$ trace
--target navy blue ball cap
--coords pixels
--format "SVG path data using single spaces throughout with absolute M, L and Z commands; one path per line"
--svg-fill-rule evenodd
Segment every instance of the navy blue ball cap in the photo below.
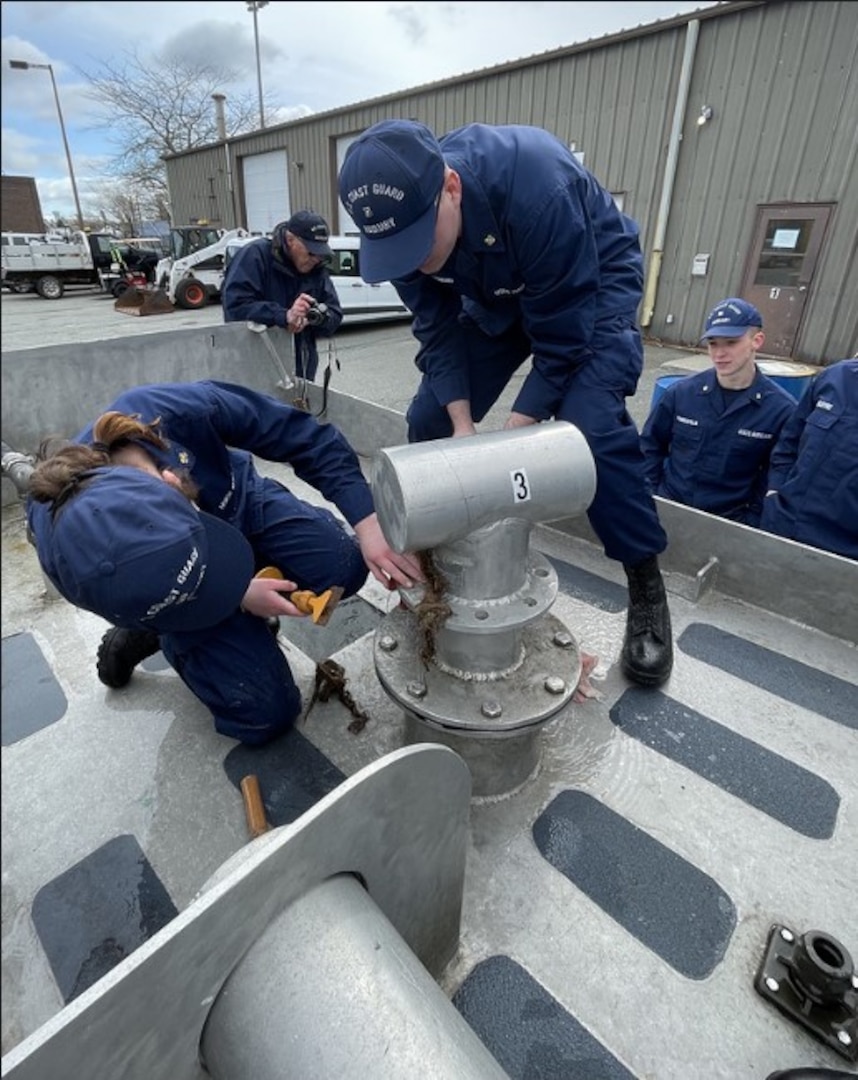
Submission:
M 741 337 L 751 328 L 762 328 L 762 318 L 757 308 L 749 302 L 740 298 L 729 298 L 722 301 L 712 309 L 706 320 L 705 327 L 701 340 L 716 337 Z
M 322 258 L 331 258 L 332 250 L 329 245 L 329 228 L 324 218 L 316 212 L 308 210 L 303 210 L 295 213 L 286 223 L 286 229 L 303 242 L 309 253 Z
M 401 278 L 417 270 L 425 261 L 433 247 L 438 201 L 444 182 L 445 165 L 442 151 L 437 139 L 426 125 L 415 121 L 387 120 L 371 126 L 349 146 L 338 178 L 340 198 L 361 234 L 361 276 L 370 283 Z
M 254 572 L 254 554 L 245 536 L 229 523 L 203 512 L 162 479 L 132 467 L 114 466 L 96 469 L 54 513 L 44 515 L 36 535 L 37 552 L 44 570 L 66 600 L 121 627 L 166 632 L 201 630 L 218 624 L 238 609 Z

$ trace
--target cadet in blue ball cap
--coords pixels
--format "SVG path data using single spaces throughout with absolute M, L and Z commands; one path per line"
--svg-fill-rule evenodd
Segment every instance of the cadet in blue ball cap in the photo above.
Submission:
M 769 476 L 769 489 L 763 507 L 761 527 L 767 531 L 852 559 L 858 559 L 858 357 L 832 363 L 816 376 L 801 398 L 794 413 L 785 425 L 772 454 Z
M 536 127 L 469 124 L 438 139 L 423 123 L 392 119 L 372 126 L 349 145 L 339 177 L 339 195 L 361 234 L 361 274 L 370 282 L 391 279 L 414 316 L 413 331 L 419 344 L 416 362 L 423 376 L 407 414 L 411 442 L 472 434 L 517 370 L 530 359 L 530 367 L 505 426 L 515 428 L 554 418 L 574 423 L 586 437 L 597 466 L 597 493 L 587 514 L 608 555 L 624 564 L 629 586 L 629 606 L 621 662 L 627 677 L 649 687 L 664 683 L 672 670 L 673 652 L 669 610 L 657 558 L 667 542 L 645 480 L 638 432 L 624 402 L 636 390 L 644 354 L 636 319 L 642 295 L 642 261 L 637 224 L 619 211 L 612 197 L 558 138 Z
M 653 406 L 640 434 L 648 475 L 654 494 L 751 526 L 759 525 L 766 489 L 770 455 L 782 428 L 795 408 L 795 398 L 758 369 L 755 355 L 765 342 L 761 315 L 755 306 L 741 298 L 727 298 L 713 307 L 706 320 L 702 339 L 707 345 L 712 367 L 700 373 L 687 376 L 668 386 Z
M 353 449 L 332 425 L 321 425 L 308 414 L 264 394 L 228 382 L 206 382 L 150 385 L 127 390 L 73 441 L 56 448 L 31 473 L 27 515 L 41 567 L 66 600 L 114 624 L 103 636 L 98 655 L 98 676 L 105 685 L 118 690 L 130 681 L 135 666 L 160 649 L 185 683 L 211 711 L 217 732 L 250 744 L 261 744 L 287 731 L 300 714 L 301 697 L 285 657 L 271 633 L 268 620 L 302 614 L 285 595 L 298 588 L 320 593 L 335 585 L 348 597 L 363 585 L 369 571 L 388 587 L 408 586 L 422 575 L 414 557 L 392 551 L 380 531 L 369 487 Z M 291 464 L 297 476 L 338 507 L 350 531 L 325 507 L 312 506 L 255 469 L 254 457 Z M 267 565 L 280 570 L 283 580 L 254 576 Z

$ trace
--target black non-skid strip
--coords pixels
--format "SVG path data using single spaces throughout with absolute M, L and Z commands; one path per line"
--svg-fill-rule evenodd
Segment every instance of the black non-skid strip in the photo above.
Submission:
M 840 802 L 838 793 L 826 780 L 659 692 L 638 688 L 628 688 L 610 711 L 610 720 L 628 735 L 684 766 L 774 819 L 813 839 L 827 839 L 833 834 Z
M 251 773 L 257 777 L 268 823 L 273 827 L 291 823 L 341 783 L 346 777 L 336 766 L 298 731 L 294 729 L 260 749 L 239 745 L 228 754 L 224 762 L 224 769 L 231 782 L 239 789 L 243 778 Z M 344 728 L 343 739 L 355 737 Z
M 119 835 L 41 888 L 35 897 L 32 907 L 33 922 L 65 1003 L 78 996 L 174 918 L 178 911 L 133 835 Z
M 679 636 L 677 644 L 686 654 L 727 672 L 775 695 L 850 728 L 858 729 L 858 685 L 832 675 L 713 626 L 693 622 Z
M 553 557 L 548 557 L 557 572 L 560 591 L 568 596 L 610 613 L 616 613 L 624 610 L 628 603 L 628 595 L 626 587 L 613 582 Z
M 3 746 L 11 745 L 58 721 L 66 712 L 67 700 L 36 640 L 30 633 L 18 633 L 2 639 L 2 714 L 0 718 Z
M 686 978 L 705 979 L 722 959 L 736 924 L 736 910 L 730 898 L 713 879 L 641 829 L 585 792 L 569 790 L 560 793 L 533 824 L 533 837 L 543 857 L 624 928 Z M 576 923 L 576 904 L 570 900 L 567 910 L 571 929 Z
M 634 1080 L 634 1076 L 571 1014 L 521 966 L 506 956 L 494 956 L 478 964 L 469 974 L 453 997 L 454 1005 L 512 1080 L 568 1080 L 588 1078 L 602 1080 Z

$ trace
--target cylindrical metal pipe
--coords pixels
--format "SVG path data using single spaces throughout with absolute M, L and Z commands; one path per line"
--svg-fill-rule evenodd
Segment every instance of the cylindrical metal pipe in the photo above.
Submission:
M 582 433 L 572 424 L 562 421 L 548 421 L 528 427 L 381 449 L 376 460 L 372 484 L 379 521 L 389 543 L 396 551 L 418 551 L 436 547 L 502 518 L 517 518 L 532 522 L 544 522 L 577 515 L 587 508 L 595 495 L 596 475 L 592 454 Z
M 227 97 L 222 93 L 216 92 L 211 95 L 215 105 L 216 128 L 218 139 L 223 142 L 227 138 L 224 101 Z
M 436 548 L 434 552 L 435 567 L 445 582 L 450 593 L 465 600 L 486 601 L 515 593 L 526 584 L 531 525 L 519 519 L 501 519 Z
M 357 879 L 344 873 L 323 881 L 296 900 L 274 920 L 232 972 L 210 1010 L 201 1040 L 201 1057 L 209 1074 L 217 1080 L 304 1080 L 311 1077 L 370 1077 L 374 1080 L 410 1080 L 417 1076 L 455 1077 L 459 1080 L 505 1080 L 505 1073 Z
M 19 452 L 15 451 L 3 441 L 2 447 L 2 475 L 7 477 L 15 486 L 20 496 L 25 496 L 29 489 L 29 480 L 34 468 L 33 458 Z

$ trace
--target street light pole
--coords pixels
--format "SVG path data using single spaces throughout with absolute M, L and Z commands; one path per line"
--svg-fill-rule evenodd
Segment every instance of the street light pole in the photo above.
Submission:
M 261 128 L 265 127 L 261 65 L 257 17 L 258 10 L 268 5 L 269 0 L 246 0 L 247 10 L 253 13 L 253 18 L 258 90 L 258 96 L 260 123 Z
M 10 59 L 9 63 L 11 68 L 18 70 L 41 69 L 49 71 L 51 80 L 60 127 L 63 142 L 68 166 L 70 180 L 77 213 L 79 229 L 84 230 L 84 222 L 74 171 L 70 149 L 68 141 L 56 82 L 52 65 Z

